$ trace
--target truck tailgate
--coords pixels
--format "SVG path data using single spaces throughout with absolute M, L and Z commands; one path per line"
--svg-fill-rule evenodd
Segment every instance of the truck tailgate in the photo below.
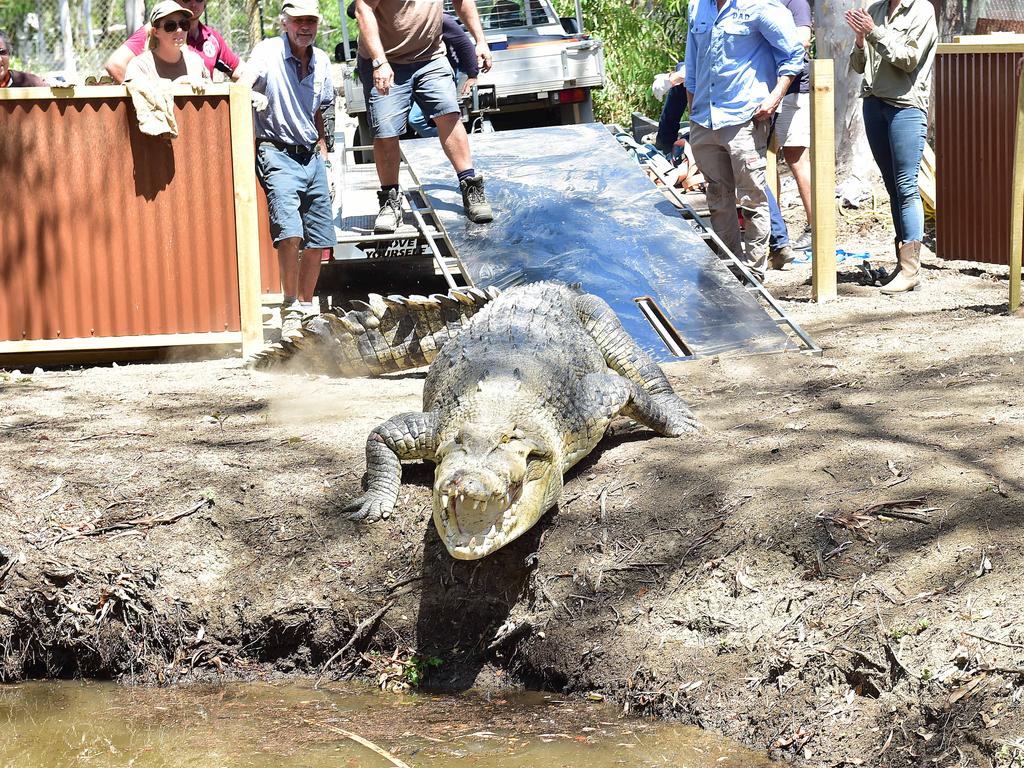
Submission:
M 492 51 L 494 63 L 490 72 L 480 74 L 478 81 L 480 85 L 494 85 L 497 97 L 581 87 L 601 87 L 604 83 L 604 58 L 601 41 L 585 40 L 559 44 L 545 43 L 521 45 Z

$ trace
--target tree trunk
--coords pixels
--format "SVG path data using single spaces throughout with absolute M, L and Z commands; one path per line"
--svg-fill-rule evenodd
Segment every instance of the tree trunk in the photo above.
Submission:
M 69 0 L 61 0 L 59 7 L 59 19 L 61 34 L 63 67 L 66 74 L 69 78 L 77 73 L 77 63 L 74 50 L 71 14 Z
M 145 8 L 143 0 L 124 0 L 125 18 L 126 25 L 129 36 L 144 24 L 144 14 Z
M 852 6 L 848 0 L 818 0 L 815 4 L 815 49 L 817 58 L 832 58 L 835 63 L 835 99 L 836 159 L 837 179 L 845 179 L 849 174 L 864 180 L 864 170 L 874 171 L 874 165 L 866 139 L 861 112 L 861 101 L 858 96 L 862 76 L 852 70 L 849 65 L 849 55 L 855 37 L 845 21 L 843 11 Z

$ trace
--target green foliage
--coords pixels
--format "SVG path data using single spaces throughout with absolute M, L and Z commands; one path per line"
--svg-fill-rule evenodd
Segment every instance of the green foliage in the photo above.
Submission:
M 894 640 L 898 640 L 905 636 L 915 636 L 920 634 L 930 626 L 929 620 L 922 618 L 914 624 L 910 626 L 893 627 L 889 632 L 889 636 Z
M 653 96 L 650 87 L 655 74 L 671 71 L 683 57 L 687 28 L 687 0 L 582 0 L 584 26 L 587 31 L 604 42 L 607 82 L 604 90 L 595 92 L 595 111 L 598 121 L 630 125 L 630 112 L 637 111 L 652 117 L 659 116 L 661 105 Z M 574 0 L 554 0 L 557 10 L 561 16 L 574 16 Z
M 404 672 L 404 678 L 411 688 L 418 688 L 422 683 L 430 669 L 440 666 L 443 662 L 441 658 L 434 656 L 426 656 L 414 655 L 407 661 Z

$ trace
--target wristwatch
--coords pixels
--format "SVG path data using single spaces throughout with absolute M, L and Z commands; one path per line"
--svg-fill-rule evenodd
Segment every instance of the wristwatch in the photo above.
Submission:
M 383 58 L 374 58 L 371 63 L 373 71 L 387 63 L 387 60 Z

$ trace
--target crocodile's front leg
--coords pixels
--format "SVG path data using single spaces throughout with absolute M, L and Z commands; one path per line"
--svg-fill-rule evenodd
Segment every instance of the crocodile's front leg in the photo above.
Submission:
M 617 415 L 624 415 L 663 435 L 676 437 L 688 432 L 695 432 L 701 429 L 700 423 L 684 402 L 671 392 L 653 395 L 640 385 L 621 375 L 610 372 L 603 374 L 590 374 L 582 379 L 580 395 L 577 400 L 591 445 L 596 444 L 609 422 Z
M 390 516 L 397 501 L 401 480 L 401 460 L 435 459 L 438 444 L 437 429 L 437 414 L 433 412 L 411 412 L 396 416 L 381 424 L 370 433 L 366 444 L 367 492 L 345 506 L 342 513 L 350 519 L 373 522 Z

